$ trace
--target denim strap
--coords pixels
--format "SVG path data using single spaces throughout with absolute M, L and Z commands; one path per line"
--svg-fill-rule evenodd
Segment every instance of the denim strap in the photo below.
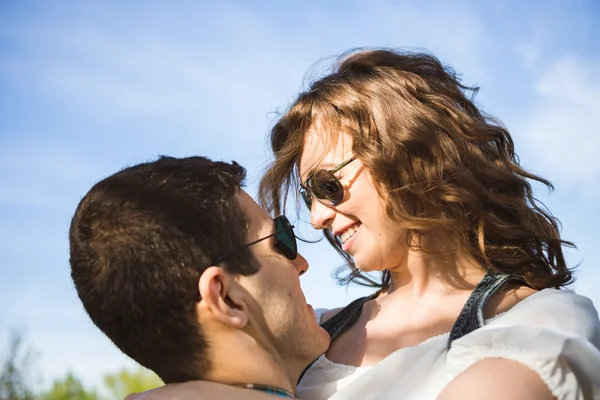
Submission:
M 467 300 L 452 328 L 447 345 L 447 350 L 449 350 L 453 341 L 483 326 L 484 322 L 483 310 L 490 297 L 503 287 L 506 283 L 513 279 L 510 275 L 504 274 L 493 274 L 488 271 L 473 291 Z

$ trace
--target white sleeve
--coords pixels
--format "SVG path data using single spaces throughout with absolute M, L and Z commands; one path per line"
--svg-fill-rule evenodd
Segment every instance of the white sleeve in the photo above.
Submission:
M 600 345 L 597 340 L 600 327 L 595 309 L 586 307 L 573 307 L 572 302 L 563 307 L 554 307 L 552 314 L 544 307 L 527 307 L 528 309 L 509 311 L 506 319 L 501 317 L 485 326 L 453 342 L 446 359 L 446 373 L 449 380 L 453 379 L 478 361 L 489 358 L 502 358 L 519 362 L 537 373 L 549 388 L 554 396 L 559 400 L 600 399 Z M 549 323 L 550 314 L 553 318 L 558 323 Z M 552 305 L 550 301 L 546 299 L 544 306 Z M 508 317 L 512 312 L 516 317 Z

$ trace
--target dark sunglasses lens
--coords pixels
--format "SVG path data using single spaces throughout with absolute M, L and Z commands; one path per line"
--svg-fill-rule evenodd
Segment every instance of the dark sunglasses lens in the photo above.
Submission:
M 288 259 L 293 260 L 297 257 L 297 244 L 293 229 L 287 218 L 284 216 L 280 216 L 275 219 L 276 226 L 275 226 L 277 234 L 275 236 L 276 240 L 275 242 L 276 246 L 281 253 Z
M 310 188 L 315 197 L 325 204 L 333 205 L 337 205 L 342 202 L 344 195 L 344 189 L 340 182 L 330 171 L 324 170 L 318 170 L 310 180 Z

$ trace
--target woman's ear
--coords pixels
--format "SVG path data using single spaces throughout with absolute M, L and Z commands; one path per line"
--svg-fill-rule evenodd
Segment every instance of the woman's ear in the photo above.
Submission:
M 248 324 L 248 310 L 243 301 L 242 290 L 238 287 L 239 285 L 231 276 L 229 273 L 220 268 L 215 266 L 211 266 L 204 271 L 201 276 L 198 283 L 201 300 L 212 315 L 222 323 L 233 328 L 242 329 Z

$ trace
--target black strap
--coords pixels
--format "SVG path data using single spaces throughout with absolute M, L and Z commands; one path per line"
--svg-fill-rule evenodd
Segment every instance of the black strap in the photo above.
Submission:
M 347 328 L 353 326 L 360 316 L 364 305 L 367 301 L 374 297 L 372 296 L 367 296 L 356 299 L 325 322 L 320 325 L 329 333 L 331 342 L 342 332 Z
M 329 333 L 331 342 L 341 333 L 346 329 L 352 326 L 357 321 L 361 314 L 362 308 L 367 301 L 376 297 L 379 293 L 379 291 L 372 295 L 359 298 L 353 301 L 329 319 L 320 325 L 323 328 Z M 306 372 L 316 360 L 316 359 L 308 365 L 303 371 L 298 380 L 299 383 Z

